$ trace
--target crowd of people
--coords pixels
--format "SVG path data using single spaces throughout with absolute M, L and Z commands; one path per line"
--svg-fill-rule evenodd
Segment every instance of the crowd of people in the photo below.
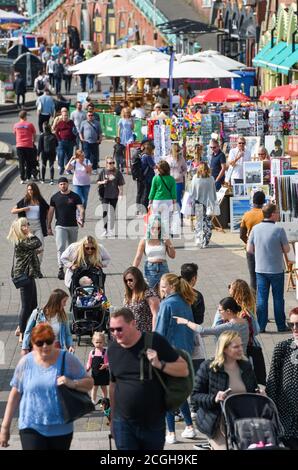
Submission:
M 92 278 L 92 268 L 101 273 L 104 285 L 105 270 L 115 255 L 90 234 L 79 239 L 79 228 L 84 227 L 90 189 L 96 187 L 103 208 L 104 230 L 100 238 L 114 238 L 116 231 L 115 213 L 119 199 L 123 198 L 126 179 L 124 175 L 126 145 L 134 140 L 134 116 L 128 106 L 123 106 L 112 153 L 105 158 L 104 168 L 99 168 L 99 149 L 102 139 L 100 119 L 90 101 L 84 111 L 79 101 L 70 116 L 66 106 L 61 107 L 59 116 L 54 119 L 55 105 L 49 89 L 54 86 L 57 95 L 61 93 L 61 82 L 64 77 L 66 92 L 70 89 L 72 77 L 68 66 L 93 55 L 89 49 L 77 51 L 62 63 L 59 46 L 54 45 L 50 52 L 46 47 L 41 56 L 46 68 L 36 79 L 39 140 L 35 148 L 36 128 L 27 119 L 26 111 L 22 110 L 14 127 L 21 183 L 27 183 L 25 195 L 10 211 L 19 217 L 12 222 L 7 238 L 14 246 L 12 277 L 14 283 L 20 282 L 20 313 L 16 331 L 21 347 L 21 358 L 14 372 L 10 393 L 1 427 L 0 446 L 9 446 L 11 422 L 16 409 L 20 407 L 19 426 L 22 449 L 70 449 L 73 433 L 73 423 L 64 421 L 59 400 L 59 386 L 90 393 L 93 404 L 98 406 L 98 388 L 101 388 L 102 399 L 111 404 L 111 428 L 118 450 L 162 450 L 165 443 L 173 445 L 178 441 L 174 422 L 181 414 L 186 425 L 180 436 L 187 439 L 197 438 L 197 429 L 208 437 L 208 446 L 215 450 L 225 448 L 225 431 L 221 405 L 227 397 L 237 393 L 267 394 L 275 403 L 284 429 L 283 444 L 290 449 L 298 449 L 298 416 L 295 404 L 298 380 L 296 354 L 298 346 L 298 308 L 291 309 L 287 322 L 285 306 L 283 256 L 290 250 L 285 230 L 277 226 L 278 208 L 274 203 L 266 203 L 264 193 L 259 191 L 253 195 L 253 208 L 242 218 L 240 236 L 246 246 L 250 285 L 243 279 L 232 280 L 226 297 L 219 299 L 212 327 L 205 325 L 205 298 L 196 288 L 198 280 L 198 264 L 186 261 L 178 274 L 170 265 L 176 254 L 172 222 L 177 212 L 180 226 L 185 222 L 180 212 L 184 191 L 188 190 L 195 219 L 194 239 L 198 248 L 209 248 L 212 235 L 212 219 L 217 201 L 217 192 L 224 183 L 227 166 L 231 167 L 230 180 L 231 185 L 243 183 L 243 164 L 252 158 L 241 135 L 227 159 L 218 139 L 212 136 L 209 145 L 208 162 L 195 158 L 188 166 L 178 143 L 173 144 L 169 155 L 155 162 L 153 141 L 144 138 L 131 162 L 131 174 L 136 183 L 136 214 L 146 215 L 147 224 L 144 236 L 137 244 L 134 258 L 128 261 L 123 274 L 123 307 L 109 312 L 108 322 L 92 335 L 92 347 L 85 366 L 73 355 L 75 349 L 66 308 L 68 298 L 76 295 L 76 308 L 97 307 L 97 303 L 87 304 L 103 294 Z M 47 237 L 55 234 L 57 252 L 58 278 L 68 290 L 54 288 L 43 308 L 38 307 L 35 279 L 45 277 L 40 268 L 46 263 L 43 257 Z M 185 399 L 176 411 L 166 409 L 161 378 L 191 376 L 193 367 L 196 377 L 190 400 Z M 260 341 L 256 337 L 266 332 L 270 285 L 273 293 L 275 320 L 278 332 L 292 333 L 292 337 L 275 345 L 268 375 Z M 33 177 L 37 154 L 42 160 L 40 183 L 45 183 L 47 161 L 50 168 L 49 184 L 54 185 L 54 167 L 57 156 L 59 169 L 58 188 L 47 203 Z M 153 92 L 159 101 L 155 104 L 152 118 L 161 117 L 167 107 L 168 93 L 156 88 Z M 213 336 L 216 343 L 214 357 L 208 357 L 204 341 L 205 336 Z M 76 292 L 74 280 L 82 268 L 84 273 L 79 280 L 80 292 Z M 179 351 L 184 350 L 192 359 L 192 368 Z M 269 158 L 265 148 L 261 147 L 257 158 Z M 91 75 L 87 80 L 89 90 L 93 90 L 94 82 Z M 20 80 L 17 86 L 21 97 L 24 93 Z M 146 359 L 144 369 L 140 377 L 142 357 Z M 148 335 L 151 335 L 151 347 L 146 347 Z M 96 184 L 92 186 L 91 175 L 96 175 Z M 144 81 L 148 91 L 151 83 Z M 55 218 L 55 231 L 51 226 Z

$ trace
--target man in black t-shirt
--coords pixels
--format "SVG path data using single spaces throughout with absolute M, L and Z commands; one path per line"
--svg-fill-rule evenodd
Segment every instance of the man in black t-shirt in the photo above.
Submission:
M 48 226 L 48 235 L 54 235 L 51 226 L 54 213 L 55 211 L 56 222 L 55 233 L 57 250 L 58 264 L 59 268 L 58 275 L 58 279 L 64 280 L 64 274 L 63 265 L 61 261 L 61 255 L 69 245 L 77 241 L 78 235 L 78 223 L 82 228 L 84 225 L 84 215 L 85 211 L 80 197 L 75 193 L 69 190 L 69 185 L 67 177 L 62 177 L 58 179 L 59 191 L 51 197 L 47 220 Z M 77 219 L 77 209 L 80 214 L 79 219 Z
M 170 345 L 165 338 L 157 333 L 153 333 L 152 349 L 147 349 L 147 357 L 148 361 L 144 360 L 144 380 L 140 381 L 140 354 L 144 348 L 144 333 L 137 330 L 133 312 L 125 307 L 112 313 L 110 319 L 110 330 L 115 340 L 108 348 L 108 358 L 111 377 L 110 390 L 112 430 L 116 445 L 118 450 L 162 450 L 165 442 L 165 416 L 166 412 L 164 400 L 164 391 L 158 379 L 152 369 L 152 379 L 149 378 L 149 362 L 163 374 L 179 377 L 185 377 L 188 373 L 187 364 Z
M 220 149 L 219 142 L 215 139 L 211 139 L 210 142 L 209 147 L 211 151 L 211 163 L 210 161 L 211 174 L 215 180 L 216 192 L 220 189 L 224 181 L 225 174 L 226 168 L 226 157 L 224 153 Z

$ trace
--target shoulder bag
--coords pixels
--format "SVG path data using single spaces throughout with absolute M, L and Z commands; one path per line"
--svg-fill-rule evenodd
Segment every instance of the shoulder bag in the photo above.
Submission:
M 27 286 L 30 282 L 31 279 L 25 272 L 20 274 L 16 276 L 14 276 L 14 266 L 15 254 L 15 250 L 14 248 L 13 263 L 11 271 L 11 277 L 16 289 Z
M 215 201 L 213 204 L 208 198 L 206 209 L 206 215 L 210 217 L 214 216 L 218 216 L 221 214 L 220 207 L 218 201 Z
M 70 423 L 80 418 L 86 414 L 93 412 L 95 408 L 88 393 L 79 391 L 68 387 L 64 384 L 58 386 L 58 394 L 60 402 L 65 423 Z M 63 355 L 61 371 L 60 375 L 62 376 L 65 375 L 65 362 L 66 350 Z
M 167 411 L 176 411 L 185 402 L 192 392 L 194 384 L 194 374 L 191 357 L 185 350 L 174 348 L 178 355 L 184 359 L 187 363 L 189 372 L 186 377 L 175 377 L 159 371 L 151 365 L 147 358 L 146 353 L 147 349 L 152 349 L 153 337 L 152 333 L 145 332 L 144 344 L 144 348 L 140 355 L 140 380 L 144 381 L 144 370 L 145 358 L 147 359 L 149 370 L 148 379 L 152 380 L 152 369 L 164 391 L 165 407 Z

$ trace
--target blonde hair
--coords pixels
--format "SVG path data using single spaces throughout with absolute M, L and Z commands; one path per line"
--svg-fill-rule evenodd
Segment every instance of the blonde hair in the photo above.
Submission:
M 211 171 L 209 167 L 207 162 L 200 162 L 198 165 L 197 169 L 197 173 L 196 176 L 199 177 L 205 178 L 210 177 L 211 173 Z
M 215 356 L 213 360 L 210 364 L 210 369 L 213 369 L 215 372 L 224 365 L 225 361 L 225 349 L 228 348 L 235 339 L 241 339 L 240 335 L 237 332 L 233 331 L 224 331 L 219 337 L 216 344 Z M 246 360 L 246 359 L 244 355 L 242 355 L 241 359 Z
M 92 338 L 92 340 L 93 346 L 96 339 L 104 341 L 102 342 L 103 346 L 107 345 L 106 344 L 106 340 L 105 335 L 103 332 L 94 332 Z
M 78 242 L 77 243 L 77 248 L 76 257 L 73 265 L 75 269 L 79 267 L 85 266 L 88 264 L 92 266 L 97 266 L 98 264 L 102 264 L 102 260 L 100 254 L 100 249 L 96 239 L 93 237 L 89 235 L 87 235 Z M 91 256 L 88 256 L 88 262 L 87 264 L 86 256 L 84 248 L 84 244 L 85 245 L 89 243 L 92 244 L 95 248 L 95 250 L 93 251 Z
M 166 273 L 168 274 L 164 274 L 161 278 L 161 281 L 163 281 L 170 285 L 175 291 L 177 293 L 185 300 L 185 302 L 191 305 L 194 303 L 196 296 L 192 288 L 189 283 L 184 280 L 181 276 L 177 276 L 176 274 L 172 273 Z
M 131 118 L 131 111 L 130 107 L 124 107 L 121 111 L 121 118 L 124 118 L 125 114 L 129 114 L 129 118 Z
M 251 313 L 255 313 L 256 300 L 253 292 L 250 288 L 246 281 L 239 279 L 237 279 L 231 283 L 230 290 L 230 294 L 241 307 L 242 310 L 247 310 Z
M 7 238 L 7 240 L 11 241 L 11 242 L 16 244 L 28 238 L 28 235 L 24 234 L 22 231 L 22 227 L 25 226 L 29 225 L 27 218 L 23 217 L 21 217 L 12 222 Z

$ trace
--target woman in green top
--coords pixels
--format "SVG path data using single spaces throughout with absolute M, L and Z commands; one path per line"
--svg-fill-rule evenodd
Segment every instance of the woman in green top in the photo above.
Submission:
M 170 215 L 173 211 L 175 207 L 177 195 L 176 190 L 176 182 L 174 178 L 170 175 L 170 167 L 168 163 L 164 160 L 160 160 L 156 167 L 158 175 L 154 176 L 152 181 L 151 188 L 149 196 L 149 202 L 148 211 L 151 207 L 153 214 L 160 214 L 163 221 L 165 225 L 165 227 L 169 227 Z

